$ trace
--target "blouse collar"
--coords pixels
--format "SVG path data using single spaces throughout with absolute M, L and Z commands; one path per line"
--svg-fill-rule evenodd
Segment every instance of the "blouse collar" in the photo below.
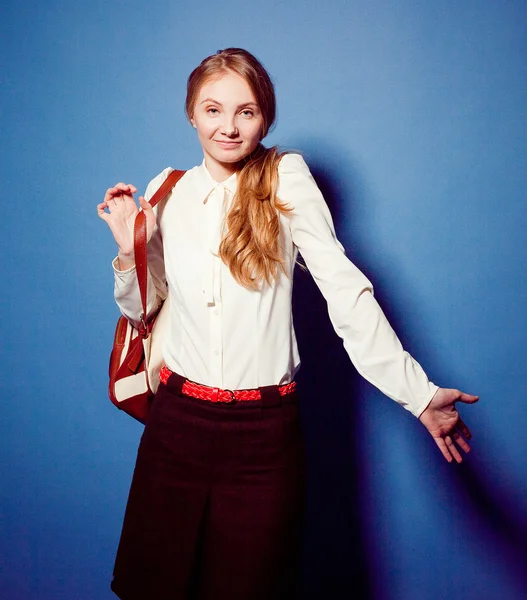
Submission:
M 198 167 L 200 183 L 202 183 L 200 194 L 204 202 L 213 190 L 222 187 L 229 191 L 232 196 L 236 193 L 237 183 L 237 176 L 236 172 L 231 175 L 225 180 L 222 182 L 215 181 L 205 165 L 205 161 L 204 159 L 200 166 Z

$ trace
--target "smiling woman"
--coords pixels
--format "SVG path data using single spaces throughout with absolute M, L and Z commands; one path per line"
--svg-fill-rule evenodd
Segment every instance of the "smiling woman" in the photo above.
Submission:
M 219 248 L 219 257 L 229 268 L 233 277 L 244 287 L 255 289 L 263 279 L 269 284 L 283 265 L 279 242 L 279 215 L 288 213 L 287 206 L 278 199 L 276 192 L 278 184 L 278 165 L 282 156 L 276 148 L 264 148 L 260 143 L 274 123 L 276 115 L 276 103 L 274 87 L 268 73 L 254 56 L 240 49 L 227 49 L 204 60 L 190 75 L 187 87 L 186 114 L 197 131 L 209 172 L 216 181 L 222 181 L 237 171 L 236 193 L 225 219 L 225 233 Z
M 455 401 L 475 402 L 477 397 L 437 387 L 402 346 L 374 298 L 370 281 L 347 259 L 337 239 L 329 210 L 302 157 L 260 144 L 274 122 L 276 110 L 273 84 L 263 66 L 248 51 L 230 48 L 207 58 L 192 73 L 188 82 L 186 110 L 203 150 L 204 162 L 184 174 L 165 203 L 154 208 L 142 197 L 138 199 L 147 219 L 148 253 L 147 320 L 170 295 L 170 320 L 164 337 L 162 381 L 153 403 L 140 444 L 111 586 L 121 599 L 274 600 L 295 598 L 295 578 L 304 503 L 304 450 L 294 378 L 300 364 L 293 325 L 291 302 L 294 269 L 299 251 L 326 300 L 333 325 L 359 373 L 417 417 L 426 426 L 447 460 L 462 461 L 456 444 L 467 452 L 470 433 L 455 410 Z M 136 187 L 120 182 L 108 190 L 98 209 L 99 216 L 108 223 L 119 248 L 114 264 L 116 301 L 124 315 L 135 325 L 143 319 L 133 252 L 133 228 L 138 210 L 133 199 Z M 167 168 L 149 184 L 145 197 L 150 198 L 172 171 Z
M 206 82 L 201 87 L 195 104 L 192 108 L 190 121 L 197 130 L 198 137 L 207 161 L 208 168 L 212 176 L 219 181 L 225 179 L 232 173 L 233 165 L 252 153 L 258 145 L 262 137 L 264 120 L 253 92 L 245 80 L 240 76 L 232 72 L 228 72 L 220 78 Z

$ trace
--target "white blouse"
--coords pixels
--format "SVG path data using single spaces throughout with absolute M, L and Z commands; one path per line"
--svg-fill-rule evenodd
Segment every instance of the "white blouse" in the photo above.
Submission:
M 291 305 L 293 268 L 299 251 L 327 302 L 330 319 L 336 332 L 342 339 L 348 355 L 360 374 L 384 393 L 417 416 L 426 408 L 438 388 L 430 382 L 422 368 L 404 349 L 373 296 L 372 284 L 349 260 L 336 237 L 330 212 L 303 158 L 297 154 L 287 154 L 280 160 L 278 198 L 293 208 L 292 212 L 281 216 L 281 242 L 285 258 L 285 270 L 271 286 L 265 284 L 257 291 L 248 290 L 238 284 L 218 255 L 223 219 L 236 191 L 236 174 L 220 184 L 214 181 L 204 163 L 188 171 L 178 183 L 168 201 L 154 209 L 157 213 L 157 225 L 149 245 L 148 311 L 153 311 L 169 292 L 170 296 L 170 326 L 164 341 L 164 358 L 169 368 L 191 380 L 210 386 L 228 389 L 245 389 L 291 382 L 301 364 L 294 331 Z M 141 310 L 135 267 L 120 272 L 114 260 L 115 298 L 121 312 L 133 322 L 139 322 Z M 149 199 L 172 170 L 168 167 L 148 184 L 144 198 Z

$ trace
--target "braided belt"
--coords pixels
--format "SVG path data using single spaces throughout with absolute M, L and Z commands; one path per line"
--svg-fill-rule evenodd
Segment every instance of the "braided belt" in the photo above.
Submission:
M 235 390 L 222 389 L 215 387 L 210 387 L 186 380 L 182 387 L 182 394 L 199 399 L 214 402 L 252 401 L 261 400 L 261 393 L 259 389 Z M 278 390 L 281 396 L 285 396 L 294 392 L 296 388 L 296 382 L 292 382 L 278 387 Z M 172 372 L 165 364 L 160 371 L 160 381 L 165 385 Z

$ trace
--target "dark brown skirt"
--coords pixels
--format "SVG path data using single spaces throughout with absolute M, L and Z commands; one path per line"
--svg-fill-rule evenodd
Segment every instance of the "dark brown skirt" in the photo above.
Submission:
M 266 388 L 262 401 L 215 404 L 181 395 L 182 378 L 173 373 L 166 385 L 161 385 L 155 398 L 140 444 L 111 585 L 113 591 L 123 600 L 246 600 L 294 598 L 297 580 L 296 570 L 304 508 L 304 449 L 295 394 L 280 398 L 276 389 Z

